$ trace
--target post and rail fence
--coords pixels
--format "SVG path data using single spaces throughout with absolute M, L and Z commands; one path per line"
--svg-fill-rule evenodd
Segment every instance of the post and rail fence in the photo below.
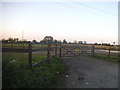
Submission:
M 32 52 L 36 52 L 36 51 L 45 50 L 47 51 L 47 59 L 45 59 L 44 61 L 39 62 L 38 64 L 41 64 L 45 62 L 49 62 L 49 58 L 53 57 L 51 56 L 51 53 L 50 53 L 51 49 L 54 49 L 55 48 L 55 55 L 52 56 L 61 56 L 61 55 L 59 55 L 59 53 L 58 53 L 58 46 L 59 44 L 55 44 L 55 47 L 51 47 L 51 44 L 48 43 L 47 45 L 47 47 L 44 47 L 44 48 L 32 49 L 32 43 L 30 41 L 27 46 L 28 46 L 28 48 L 25 48 L 25 46 L 23 46 L 23 48 L 15 48 L 13 47 L 13 43 L 10 45 L 11 46 L 6 48 L 5 47 L 2 47 L 2 52 L 28 53 L 28 62 L 29 62 L 29 67 L 32 68 L 32 66 L 36 66 L 37 64 L 32 64 Z M 60 49 L 61 50 L 61 49 Z M 61 52 L 61 51 L 60 52 Z
M 14 48 L 14 46 L 12 42 L 11 47 L 6 47 L 2 46 L 2 52 L 9 52 L 24 53 L 28 53 L 28 57 L 29 67 L 32 68 L 34 66 L 36 66 L 43 63 L 47 61 L 49 64 L 49 58 L 51 58 L 53 56 L 57 56 L 61 57 L 69 53 L 73 54 L 75 57 L 75 53 L 78 53 L 79 55 L 84 54 L 88 55 L 103 54 L 107 54 L 109 56 L 113 55 L 113 52 L 117 52 L 115 50 L 119 51 L 118 52 L 117 54 L 114 54 L 119 56 L 120 46 L 117 47 L 117 49 L 115 49 L 111 46 L 105 46 L 95 45 L 91 45 L 75 44 L 49 44 L 51 43 L 46 44 L 46 47 L 39 48 L 35 49 L 33 49 L 32 45 L 34 45 L 31 42 L 27 43 L 27 49 L 24 44 L 23 48 Z M 43 61 L 36 64 L 32 64 L 32 52 L 40 51 L 42 50 L 46 50 L 47 52 L 47 59 L 46 59 Z M 50 51 L 52 51 L 53 49 L 54 53 Z M 66 52 L 63 52 L 64 51 Z

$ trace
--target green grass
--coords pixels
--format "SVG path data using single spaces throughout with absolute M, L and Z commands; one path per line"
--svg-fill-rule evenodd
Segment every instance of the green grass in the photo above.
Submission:
M 66 71 L 66 69 L 61 59 L 62 58 L 57 57 L 53 57 L 49 62 L 50 63 L 45 63 L 39 66 L 33 67 L 32 70 L 29 69 L 28 64 L 28 59 L 27 54 L 19 53 L 3 53 L 2 56 L 2 64 L 3 62 L 2 75 L 3 76 L 2 78 L 3 82 L 2 80 L 2 87 L 5 88 L 54 88 L 59 84 L 63 82 L 63 78 L 62 78 L 61 74 L 67 72 Z M 36 54 L 37 55 L 33 55 L 33 59 L 37 61 L 38 60 L 40 60 L 40 57 L 43 61 L 44 55 L 43 57 L 39 56 Z M 9 61 L 13 60 L 13 59 L 17 61 L 12 63 Z M 57 74 L 58 71 L 60 74 Z
M 28 48 L 28 44 L 23 44 L 25 45 L 16 43 L 10 44 L 11 43 L 4 44 L 3 42 L 2 47 L 5 48 L 23 48 L 27 49 Z
M 97 54 L 90 56 L 92 57 L 103 60 L 113 62 L 117 63 L 120 62 L 120 60 L 118 60 L 118 56 L 114 56 L 102 55 Z
M 6 43 L 8 44 L 3 43 L 2 46 L 4 48 L 19 48 L 23 49 L 21 48 L 28 49 L 28 44 L 20 44 L 16 43 L 10 44 L 12 43 Z M 44 47 L 48 47 L 48 45 L 43 44 L 45 45 L 39 44 L 32 44 L 32 49 L 36 49 Z
M 32 47 L 34 49 L 46 47 L 48 47 L 48 45 L 42 44 L 44 45 L 40 44 L 33 44 Z
M 47 57 L 47 55 L 41 55 L 38 53 L 34 53 L 36 54 L 32 54 L 32 63 L 34 64 L 46 59 Z

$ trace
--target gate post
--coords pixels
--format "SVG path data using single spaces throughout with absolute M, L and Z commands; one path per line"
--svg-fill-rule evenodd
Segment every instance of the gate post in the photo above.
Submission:
M 120 61 L 120 50 L 119 52 L 120 48 L 120 45 L 118 45 L 118 61 Z
M 47 55 L 47 58 L 51 57 L 50 56 L 50 43 L 48 43 Z
M 13 48 L 13 40 L 11 43 L 11 48 Z
M 94 43 L 92 46 L 92 55 L 94 55 Z
M 60 43 L 60 46 L 59 57 L 61 57 L 61 52 L 62 46 L 61 48 L 62 45 Z
M 111 46 L 109 46 L 109 53 L 108 54 L 110 58 L 110 56 Z
M 55 45 L 55 56 L 57 56 L 57 42 Z
M 28 56 L 30 69 L 32 69 L 32 46 L 30 41 L 28 44 Z

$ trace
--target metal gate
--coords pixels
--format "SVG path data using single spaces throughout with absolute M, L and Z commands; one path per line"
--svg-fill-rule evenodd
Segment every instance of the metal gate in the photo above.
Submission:
M 76 44 L 62 44 L 61 47 L 61 56 L 63 57 L 67 56 L 65 57 L 69 56 L 67 57 L 77 56 L 86 55 L 90 55 L 88 56 L 92 55 L 93 51 L 93 47 L 90 45 Z

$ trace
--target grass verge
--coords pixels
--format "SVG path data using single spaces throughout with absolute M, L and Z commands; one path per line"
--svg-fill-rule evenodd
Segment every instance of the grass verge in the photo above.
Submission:
M 120 61 L 118 57 L 117 56 L 113 56 L 103 55 L 94 54 L 96 55 L 92 55 L 91 57 L 103 60 L 112 62 L 119 63 L 120 63 Z
M 64 65 L 61 59 L 62 58 L 57 57 L 53 57 L 49 62 L 50 63 L 44 63 L 43 65 L 37 66 L 32 68 L 32 70 L 29 69 L 27 65 L 28 61 L 27 62 L 27 58 L 25 54 L 20 54 L 20 56 L 17 52 L 17 54 L 7 53 L 8 54 L 3 54 L 3 59 L 2 64 L 3 62 L 2 74 L 3 78 L 2 76 L 2 87 L 5 88 L 53 88 L 57 87 L 57 85 L 63 82 L 63 76 L 62 78 L 61 74 L 67 72 L 64 70 L 66 70 Z M 10 60 L 12 59 L 19 59 L 15 62 L 12 62 L 11 64 Z M 38 55 L 35 59 L 38 59 L 40 58 L 36 58 L 38 57 Z

